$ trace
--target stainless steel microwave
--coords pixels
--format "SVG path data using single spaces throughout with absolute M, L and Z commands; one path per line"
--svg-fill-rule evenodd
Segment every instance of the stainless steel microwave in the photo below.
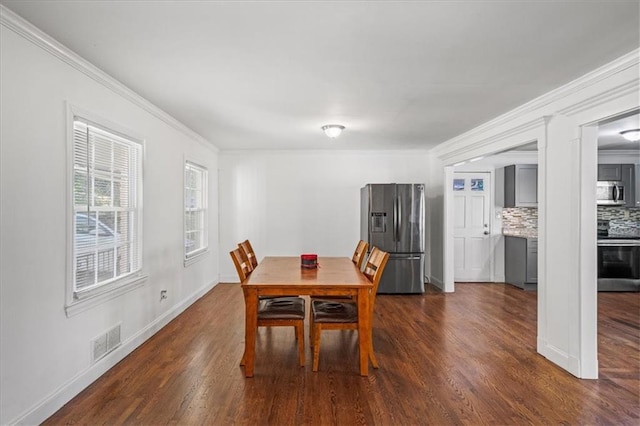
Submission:
M 625 196 L 625 189 L 623 183 L 620 181 L 597 181 L 597 205 L 626 205 Z

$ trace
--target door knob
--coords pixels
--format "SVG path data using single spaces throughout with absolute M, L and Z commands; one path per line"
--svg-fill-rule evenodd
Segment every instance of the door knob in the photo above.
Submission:
M 490 232 L 486 230 L 482 233 L 484 233 L 484 235 L 489 235 Z

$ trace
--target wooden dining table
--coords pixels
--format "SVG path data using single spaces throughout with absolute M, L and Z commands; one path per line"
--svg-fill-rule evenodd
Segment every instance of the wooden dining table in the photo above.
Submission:
M 243 290 L 245 302 L 245 348 L 241 364 L 245 366 L 245 377 L 253 377 L 254 373 L 258 301 L 260 296 L 304 295 L 323 296 L 352 296 L 357 300 L 358 310 L 359 363 L 361 376 L 368 376 L 369 350 L 371 343 L 371 323 L 369 304 L 369 294 L 372 288 L 372 284 L 348 257 L 318 257 L 318 268 L 312 269 L 301 268 L 301 257 L 265 257 L 251 274 L 241 285 Z

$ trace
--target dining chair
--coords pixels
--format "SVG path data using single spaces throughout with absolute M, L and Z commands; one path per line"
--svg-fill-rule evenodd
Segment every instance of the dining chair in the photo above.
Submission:
M 231 257 L 237 272 L 239 278 L 241 282 L 245 281 L 252 271 L 250 264 L 243 250 L 238 247 L 230 252 Z
M 255 269 L 255 268 L 258 264 L 257 258 L 255 254 L 255 252 L 248 239 L 240 243 L 238 243 L 238 246 L 242 248 L 246 254 L 251 266 L 251 270 Z
M 369 244 L 366 242 L 362 240 L 361 239 L 358 243 L 356 248 L 353 254 L 352 259 L 353 263 L 360 269 L 362 268 L 362 264 L 366 254 Z
M 358 310 L 356 301 L 316 300 L 311 300 L 310 328 L 311 332 L 310 340 L 313 347 L 313 371 L 317 373 L 319 363 L 320 339 L 322 330 L 358 330 Z M 369 295 L 369 305 L 371 322 L 373 322 L 373 312 L 378 286 L 389 257 L 388 253 L 373 247 L 363 273 L 373 285 Z M 373 350 L 373 343 L 370 339 L 369 357 L 374 368 L 378 368 L 378 363 Z
M 298 354 L 300 367 L 305 365 L 304 333 L 305 303 L 303 298 L 296 296 L 284 296 L 282 297 L 267 297 L 258 299 L 257 327 L 293 326 L 295 329 L 295 337 L 298 342 Z M 230 254 L 241 282 L 245 281 L 249 276 L 251 272 L 249 269 L 248 262 L 243 254 L 242 248 L 238 247 L 230 252 Z

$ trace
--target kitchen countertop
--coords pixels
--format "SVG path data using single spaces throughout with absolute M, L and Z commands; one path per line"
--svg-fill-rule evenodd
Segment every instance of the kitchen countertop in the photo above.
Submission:
M 531 239 L 538 239 L 537 230 L 521 229 L 503 229 L 502 234 L 505 236 L 517 237 Z M 604 236 L 599 234 L 596 238 L 600 241 L 615 240 L 640 240 L 640 236 L 636 235 L 626 234 L 611 234 Z
M 537 239 L 537 230 L 525 229 L 503 229 L 503 235 L 506 236 L 516 237 L 530 239 Z
M 599 240 L 618 240 L 623 239 L 636 240 L 640 240 L 640 236 L 636 235 L 626 234 L 609 234 L 607 235 L 598 235 L 597 238 Z

